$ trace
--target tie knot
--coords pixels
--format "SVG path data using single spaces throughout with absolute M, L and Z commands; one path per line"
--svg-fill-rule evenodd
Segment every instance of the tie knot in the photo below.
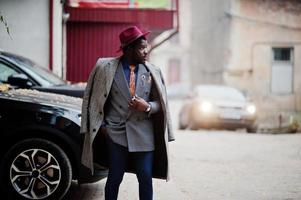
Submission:
M 136 67 L 135 65 L 131 65 L 129 66 L 131 71 L 134 71 Z

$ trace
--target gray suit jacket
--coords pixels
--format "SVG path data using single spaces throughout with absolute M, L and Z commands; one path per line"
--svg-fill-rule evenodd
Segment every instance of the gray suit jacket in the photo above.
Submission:
M 102 58 L 97 61 L 96 65 L 90 74 L 87 84 L 83 99 L 82 108 L 81 128 L 80 132 L 85 134 L 82 155 L 82 164 L 88 167 L 93 172 L 93 142 L 98 131 L 104 119 L 104 106 L 109 95 L 120 59 L 121 58 Z M 160 169 L 153 169 L 158 171 L 158 177 L 164 178 L 168 178 L 168 142 L 174 140 L 170 118 L 167 99 L 166 89 L 160 69 L 151 64 L 146 62 L 145 66 L 150 73 L 155 87 L 158 93 L 160 106 L 162 110 L 162 114 L 159 114 L 158 119 L 154 124 L 156 128 L 154 132 L 157 134 L 155 143 L 158 156 L 161 160 L 158 160 L 158 165 L 163 162 L 164 166 L 160 167 L 165 171 L 161 174 Z
M 129 152 L 149 151 L 153 151 L 155 147 L 154 140 L 154 134 L 153 125 L 151 119 L 151 114 L 156 113 L 160 107 L 156 90 L 151 90 L 152 86 L 152 79 L 150 74 L 144 65 L 140 64 L 138 69 L 137 76 L 136 89 L 135 94 L 151 104 L 151 109 L 150 113 L 131 110 L 129 109 L 128 104 L 132 98 L 129 90 L 128 83 L 125 77 L 121 61 L 117 68 L 111 89 L 105 107 L 105 122 L 108 135 L 114 142 L 123 146 L 128 147 Z

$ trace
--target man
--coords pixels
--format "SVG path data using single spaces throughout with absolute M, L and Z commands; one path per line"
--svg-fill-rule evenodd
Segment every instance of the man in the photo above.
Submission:
M 84 146 L 82 156 L 82 163 L 93 171 L 93 159 L 105 160 L 103 165 L 109 168 L 109 172 L 105 190 L 105 199 L 110 200 L 117 199 L 119 187 L 125 172 L 135 172 L 137 176 L 139 184 L 139 196 L 141 200 L 148 200 L 153 198 L 152 177 L 169 180 L 168 171 L 168 141 L 174 141 L 167 102 L 166 90 L 160 69 L 154 66 L 146 61 L 148 44 L 145 36 L 150 32 L 143 32 L 134 25 L 121 32 L 119 36 L 121 45 L 120 48 L 124 54 L 120 57 L 114 58 L 102 58 L 98 60 L 95 67 L 89 77 L 83 100 L 82 113 L 81 132 L 85 134 Z M 93 153 L 93 142 L 98 132 L 102 136 L 102 140 L 106 140 L 109 154 L 108 159 L 102 158 L 102 150 Z

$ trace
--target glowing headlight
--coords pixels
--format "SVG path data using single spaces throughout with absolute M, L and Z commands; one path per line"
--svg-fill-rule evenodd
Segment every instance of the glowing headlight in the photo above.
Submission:
M 205 101 L 201 103 L 201 108 L 200 106 L 201 111 L 207 113 L 211 111 L 212 109 L 212 103 L 208 102 L 209 101 Z
M 246 110 L 251 114 L 254 114 L 256 112 L 256 108 L 255 105 L 248 105 Z

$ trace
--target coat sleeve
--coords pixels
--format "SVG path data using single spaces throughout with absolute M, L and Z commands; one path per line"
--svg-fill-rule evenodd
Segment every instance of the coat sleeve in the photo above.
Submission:
M 168 140 L 170 141 L 174 141 L 175 139 L 174 132 L 173 134 L 173 129 L 172 127 L 170 114 L 169 110 L 168 99 L 166 102 L 166 106 L 167 108 L 166 110 L 167 114 L 166 112 L 167 120 L 168 136 Z
M 162 109 L 160 103 L 159 99 L 159 95 L 156 86 L 155 88 L 155 84 L 153 82 L 151 89 L 150 101 L 148 102 L 151 106 L 151 109 L 148 115 L 150 118 L 150 114 L 151 115 L 158 112 Z
M 89 132 L 89 109 L 91 94 L 93 87 L 95 76 L 98 68 L 98 64 L 97 63 L 99 63 L 100 59 L 97 62 L 94 68 L 90 74 L 88 79 L 86 87 L 84 93 L 82 105 L 81 116 L 81 126 L 80 133 L 85 133 Z
M 175 140 L 175 137 L 173 131 L 171 120 L 169 109 L 169 105 L 168 101 L 166 88 L 164 78 L 160 69 L 160 78 L 161 76 L 162 83 L 164 87 L 163 86 L 163 91 L 161 92 L 164 92 L 166 97 L 166 117 L 167 125 L 168 137 L 168 141 L 170 142 Z

